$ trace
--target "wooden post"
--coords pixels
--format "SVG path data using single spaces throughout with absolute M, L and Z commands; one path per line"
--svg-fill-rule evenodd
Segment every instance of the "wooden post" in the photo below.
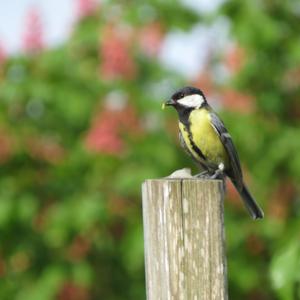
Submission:
M 144 230 L 146 277 L 147 300 L 221 300 L 228 299 L 227 290 L 225 249 L 224 242 L 223 204 L 223 188 L 221 180 L 175 179 L 164 179 L 146 180 L 142 185 L 143 197 L 143 208 Z

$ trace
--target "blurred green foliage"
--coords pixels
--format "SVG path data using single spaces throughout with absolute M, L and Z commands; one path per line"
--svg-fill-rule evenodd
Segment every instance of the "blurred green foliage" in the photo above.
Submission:
M 238 226 L 232 229 L 235 240 L 237 235 L 243 236 L 240 243 L 233 248 L 234 242 L 228 241 L 229 261 L 229 273 L 237 275 L 228 279 L 232 282 L 231 290 L 236 292 L 236 299 L 244 298 L 246 290 L 255 299 L 296 299 L 300 298 L 299 275 L 300 252 L 299 219 L 299 186 L 300 166 L 299 161 L 300 138 L 299 115 L 300 109 L 299 68 L 300 42 L 297 37 L 300 29 L 299 16 L 296 1 L 240 1 L 232 0 L 224 3 L 220 10 L 220 14 L 227 16 L 230 20 L 232 34 L 236 42 L 243 48 L 245 61 L 243 67 L 233 80 L 236 88 L 253 96 L 256 102 L 255 110 L 249 120 L 237 118 L 238 125 L 232 127 L 236 134 L 241 136 L 238 147 L 252 174 L 253 182 L 253 187 L 260 191 L 261 199 L 265 198 L 266 219 L 259 224 L 255 224 L 248 236 L 248 254 L 257 254 L 255 257 L 247 257 L 240 247 L 245 247 L 245 228 Z M 231 251 L 238 251 L 237 255 L 230 255 Z M 256 253 L 254 247 L 262 248 Z M 249 145 L 248 136 L 253 143 Z M 229 233 L 231 224 L 226 229 Z M 238 230 L 244 231 L 239 235 Z
M 175 170 L 193 164 L 178 146 L 175 112 L 160 112 L 160 104 L 173 90 L 185 84 L 184 79 L 164 67 L 157 58 L 153 44 L 159 44 L 166 33 L 173 29 L 189 30 L 198 22 L 228 18 L 232 40 L 244 51 L 242 68 L 222 87 L 230 86 L 252 97 L 255 108 L 243 115 L 228 108 L 221 114 L 233 136 L 248 175 L 249 186 L 264 208 L 267 215 L 263 221 L 253 222 L 231 192 L 226 205 L 226 232 L 230 299 L 296 299 L 300 298 L 299 190 L 300 168 L 300 126 L 299 79 L 300 39 L 299 5 L 292 1 L 227 1 L 211 16 L 199 16 L 176 1 L 163 1 L 151 0 L 147 4 L 137 1 L 107 3 L 79 20 L 69 40 L 62 47 L 10 58 L 0 68 L 0 286 L 0 298 L 4 300 L 19 299 L 45 300 L 56 299 L 145 299 L 140 184 L 145 179 L 165 176 Z M 212 65 L 221 62 L 213 60 Z

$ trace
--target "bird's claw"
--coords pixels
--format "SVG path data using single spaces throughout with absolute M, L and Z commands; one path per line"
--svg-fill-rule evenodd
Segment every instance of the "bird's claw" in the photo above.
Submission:
M 217 170 L 212 174 L 208 171 L 204 171 L 200 173 L 193 176 L 193 178 L 208 179 L 224 179 L 224 174 L 222 170 L 219 169 Z
M 205 179 L 210 179 L 210 175 L 208 171 L 204 171 L 202 172 L 197 174 L 192 177 L 196 178 Z
M 214 174 L 213 173 L 210 177 L 210 179 L 224 179 L 224 174 L 222 170 L 218 169 L 217 169 Z

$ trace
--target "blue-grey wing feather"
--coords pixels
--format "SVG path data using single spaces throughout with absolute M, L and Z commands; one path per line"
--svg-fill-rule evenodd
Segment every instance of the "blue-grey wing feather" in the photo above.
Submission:
M 242 189 L 243 187 L 243 179 L 241 167 L 239 158 L 231 137 L 220 118 L 218 117 L 216 113 L 212 112 L 210 112 L 211 120 L 213 127 L 219 136 L 225 148 L 229 158 L 231 170 L 229 170 L 230 174 L 229 174 L 232 179 L 233 180 L 234 180 L 238 187 Z

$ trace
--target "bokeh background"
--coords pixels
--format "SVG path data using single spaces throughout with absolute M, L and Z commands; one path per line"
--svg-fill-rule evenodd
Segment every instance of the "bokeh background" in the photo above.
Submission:
M 200 87 L 206 94 L 211 104 L 223 118 L 238 148 L 249 187 L 265 211 L 265 220 L 255 222 L 250 219 L 234 189 L 229 184 L 225 207 L 225 217 L 230 299 L 300 299 L 300 203 L 299 199 L 300 161 L 300 6 L 298 1 L 254 0 L 195 1 L 161 0 L 137 1 L 97 1 L 90 0 L 40 1 L 10 0 L 0 4 L 0 278 L 0 300 L 76 300 L 103 299 L 110 300 L 145 299 L 141 202 L 140 186 L 144 179 L 164 177 L 179 168 L 192 166 L 192 162 L 179 147 L 175 111 L 161 111 L 160 105 L 175 89 L 188 84 Z

